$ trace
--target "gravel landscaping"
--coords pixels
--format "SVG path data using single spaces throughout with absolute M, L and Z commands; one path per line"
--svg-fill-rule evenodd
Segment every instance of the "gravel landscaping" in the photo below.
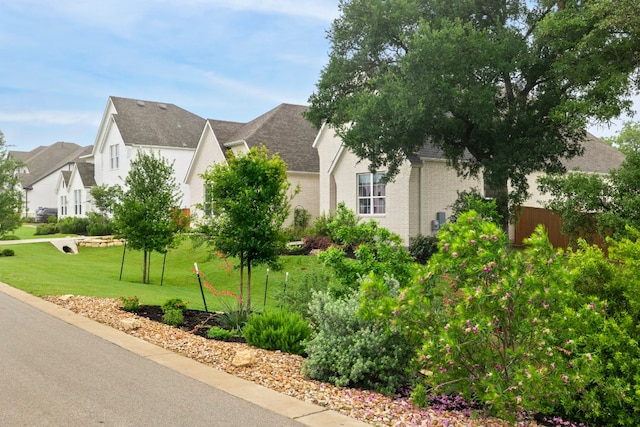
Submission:
M 416 408 L 406 398 L 393 398 L 369 391 L 338 387 L 305 378 L 301 373 L 302 357 L 275 351 L 270 351 L 254 348 L 242 343 L 224 342 L 204 338 L 193 333 L 120 310 L 120 300 L 77 296 L 54 296 L 45 299 L 81 315 L 120 330 L 134 336 L 202 363 L 293 397 L 320 405 L 375 426 L 505 426 L 512 425 L 502 420 L 487 418 L 478 419 L 466 416 L 463 412 Z M 253 361 L 250 366 L 236 366 L 232 363 L 238 352 L 246 353 L 247 349 L 252 353 Z

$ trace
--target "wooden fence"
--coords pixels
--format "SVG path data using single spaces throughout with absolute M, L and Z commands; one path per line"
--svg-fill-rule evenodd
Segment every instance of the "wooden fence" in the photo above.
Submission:
M 561 233 L 562 221 L 560 217 L 549 210 L 540 208 L 526 207 L 522 209 L 515 227 L 514 245 L 522 245 L 522 241 L 533 233 L 537 225 L 542 224 L 547 231 L 550 243 L 555 247 L 559 247 L 566 248 L 569 243 L 569 237 Z M 593 243 L 603 247 L 604 242 L 600 236 L 596 236 L 592 240 Z

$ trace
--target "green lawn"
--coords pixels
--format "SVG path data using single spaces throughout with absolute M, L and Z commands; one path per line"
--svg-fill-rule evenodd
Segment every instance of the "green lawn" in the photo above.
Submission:
M 210 259 L 204 247 L 194 248 L 190 240 L 186 240 L 176 249 L 171 249 L 167 255 L 163 284 L 160 285 L 163 261 L 162 255 L 154 253 L 151 258 L 151 284 L 142 284 L 142 251 L 124 251 L 123 280 L 119 280 L 123 251 L 123 247 L 97 248 L 79 248 L 79 254 L 64 254 L 49 243 L 3 245 L 0 240 L 0 249 L 11 248 L 16 252 L 14 257 L 0 257 L 0 281 L 38 296 L 68 294 L 103 297 L 137 296 L 142 304 L 160 305 L 169 298 L 179 298 L 188 302 L 188 308 L 200 309 L 204 307 L 197 276 L 194 271 L 194 261 L 210 283 L 216 290 L 238 292 L 239 271 L 219 258 Z M 267 307 L 277 305 L 276 296 L 285 287 L 285 274 L 289 271 L 289 280 L 300 280 L 305 273 L 322 268 L 313 256 L 287 256 L 281 258 L 284 268 L 280 271 L 269 271 Z M 252 308 L 259 309 L 263 307 L 266 273 L 266 266 L 253 267 Z M 224 305 L 221 299 L 205 288 L 205 297 L 209 309 L 223 309 Z
M 5 240 L 10 240 L 16 237 L 20 240 L 29 239 L 35 239 L 51 237 L 66 237 L 67 235 L 60 234 L 46 235 L 35 235 L 36 229 L 37 224 L 27 224 L 29 225 L 24 225 L 9 234 L 11 235 Z M 75 236 L 74 234 L 70 236 Z

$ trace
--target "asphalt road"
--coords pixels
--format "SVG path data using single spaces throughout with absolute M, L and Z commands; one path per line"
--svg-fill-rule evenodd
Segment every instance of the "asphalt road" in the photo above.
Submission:
M 302 424 L 179 373 L 41 311 L 0 291 L 0 426 L 83 426 L 223 426 L 227 427 L 298 426 Z

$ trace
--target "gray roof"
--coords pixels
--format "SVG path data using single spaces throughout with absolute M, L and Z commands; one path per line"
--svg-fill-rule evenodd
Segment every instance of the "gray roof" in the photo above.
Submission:
M 76 163 L 80 177 L 82 180 L 84 187 L 92 187 L 96 185 L 95 177 L 94 172 L 95 168 L 94 164 L 90 163 Z
M 35 183 L 67 164 L 76 161 L 81 154 L 92 147 L 82 147 L 74 143 L 66 142 L 57 142 L 49 146 L 41 146 L 31 151 L 25 157 L 24 152 L 18 152 L 17 156 L 26 164 L 29 172 L 21 175 L 21 183 L 24 189 L 30 189 Z
M 583 142 L 584 152 L 582 156 L 577 156 L 571 159 L 565 159 L 561 162 L 567 170 L 574 170 L 578 169 L 585 172 L 606 173 L 619 167 L 625 157 L 622 153 L 588 132 Z M 446 159 L 443 151 L 430 143 L 426 143 L 415 155 L 409 159 L 412 163 L 416 163 L 421 159 Z
M 302 172 L 319 172 L 319 159 L 317 150 L 312 147 L 318 131 L 301 114 L 308 108 L 300 105 L 282 104 L 255 119 L 237 128 L 227 138 L 221 139 L 220 135 L 238 125 L 227 121 L 227 127 L 220 134 L 215 126 L 213 129 L 222 144 L 238 141 L 245 141 L 250 148 L 263 145 L 269 149 L 270 154 L 278 153 L 282 159 L 286 162 L 288 170 Z
M 215 134 L 217 139 L 222 144 L 230 140 L 228 139 L 246 124 L 244 123 L 208 119 L 208 121 Z M 221 147 L 224 149 L 224 146 Z
M 145 101 L 111 96 L 110 98 L 115 108 L 114 120 L 126 145 L 140 145 L 161 147 L 196 148 L 206 120 L 173 104 L 149 101 Z
M 68 186 L 70 177 L 71 175 L 71 171 L 63 170 L 65 171 L 61 171 L 64 184 L 66 185 L 64 186 Z
M 587 136 L 583 143 L 584 149 L 584 155 L 562 161 L 567 170 L 573 170 L 578 169 L 586 172 L 603 173 L 607 173 L 619 167 L 625 158 L 624 154 L 598 138 L 587 132 Z

